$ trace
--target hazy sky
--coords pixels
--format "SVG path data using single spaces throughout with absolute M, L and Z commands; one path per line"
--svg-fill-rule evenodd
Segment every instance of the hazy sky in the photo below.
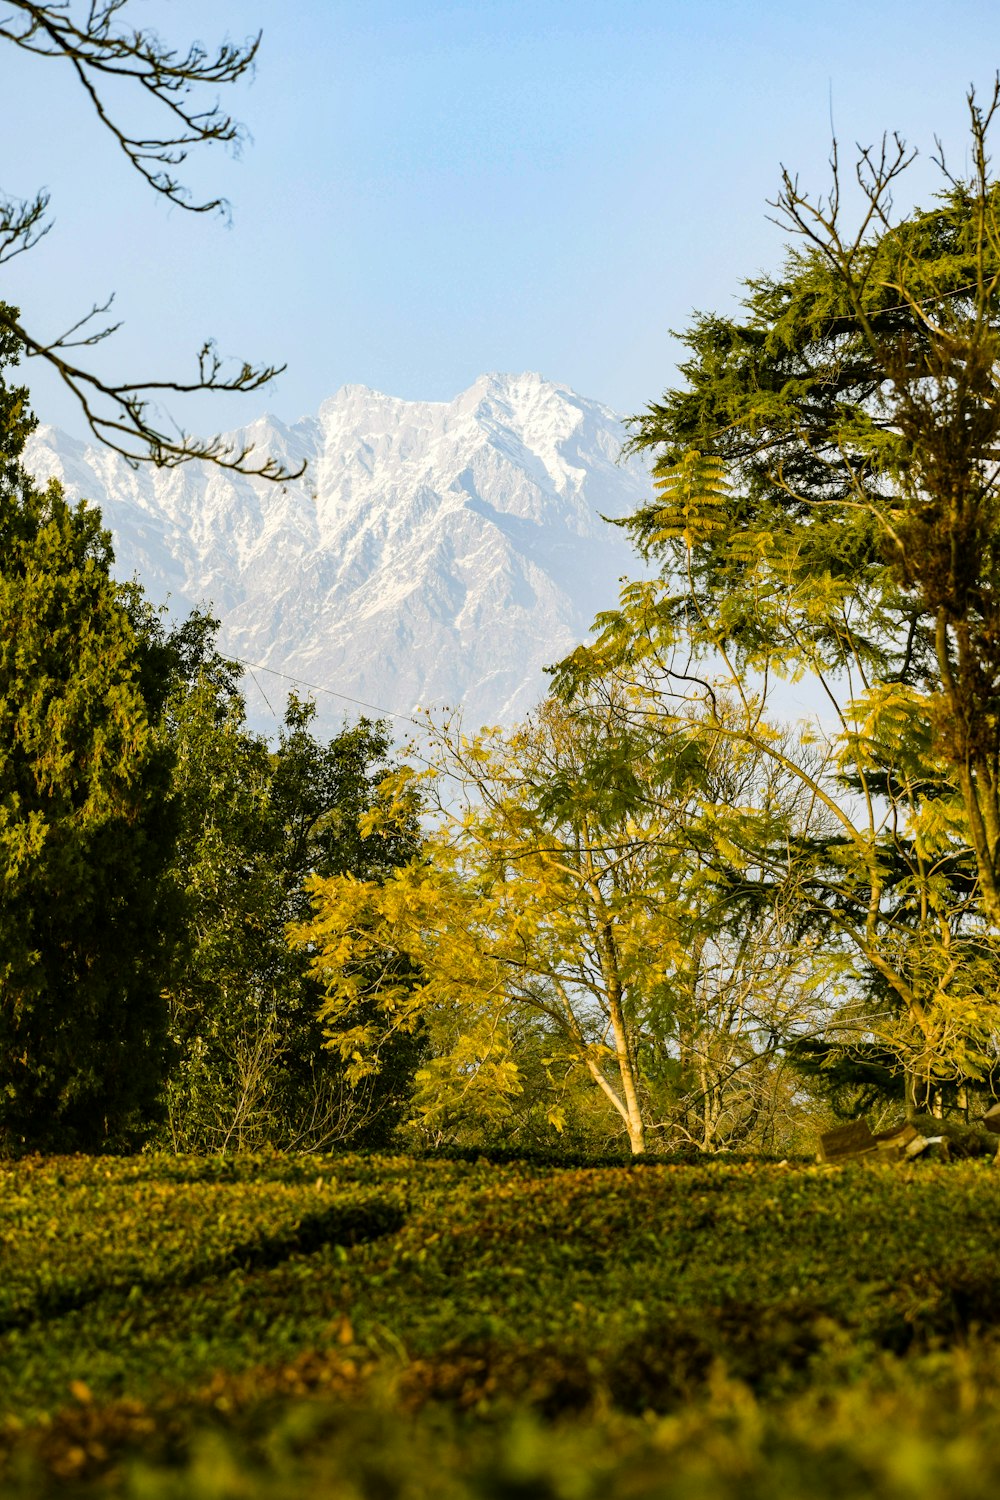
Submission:
M 742 279 L 779 262 L 784 237 L 766 218 L 783 162 L 819 191 L 826 187 L 832 118 L 845 160 L 888 130 L 899 130 L 922 154 L 898 201 L 927 200 L 936 182 L 928 158 L 939 133 L 955 169 L 966 166 L 966 93 L 970 83 L 986 94 L 1000 60 L 1000 9 L 985 0 L 883 0 L 879 3 L 680 3 L 676 0 L 485 0 L 450 4 L 435 0 L 132 0 L 129 10 L 177 44 L 264 31 L 256 78 L 223 97 L 254 137 L 238 161 L 212 151 L 190 166 L 189 182 L 231 199 L 233 226 L 180 212 L 154 199 L 115 157 L 65 68 L 0 49 L 0 80 L 8 123 L 0 189 L 24 196 L 47 184 L 57 224 L 42 245 L 0 274 L 0 296 L 20 304 L 49 335 L 113 291 L 126 326 L 99 358 L 116 375 L 184 373 L 207 334 L 228 354 L 289 364 L 267 394 L 218 401 L 199 415 L 201 428 L 229 427 L 269 409 L 288 420 L 312 411 L 343 383 L 359 382 L 405 397 L 450 398 L 484 371 L 534 369 L 630 413 L 674 381 L 678 347 L 668 331 L 685 325 L 693 308 L 732 308 Z M 40 416 L 77 432 L 81 425 L 67 400 L 32 362 L 26 370 Z

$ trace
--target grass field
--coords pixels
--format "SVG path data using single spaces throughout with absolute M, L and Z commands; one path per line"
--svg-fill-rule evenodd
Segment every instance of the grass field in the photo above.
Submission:
M 316 1158 L 33 1158 L 0 1167 L 0 1494 L 20 1497 L 39 1493 L 390 1500 L 429 1496 L 527 1500 L 659 1496 L 688 1500 L 873 1496 L 958 1500 L 995 1494 L 1000 1482 L 1000 1170 L 980 1162 L 903 1169 L 737 1164 L 559 1167 L 474 1161 L 348 1156 Z

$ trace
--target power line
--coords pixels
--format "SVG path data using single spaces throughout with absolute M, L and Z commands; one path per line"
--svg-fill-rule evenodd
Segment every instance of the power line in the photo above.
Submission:
M 252 671 L 261 671 L 309 689 L 361 707 L 371 709 L 380 715 L 402 720 L 411 724 L 423 733 L 427 732 L 428 726 L 411 715 L 347 695 L 278 670 L 234 656 L 227 658 Z M 406 748 L 405 753 L 409 759 L 420 761 L 431 770 L 440 773 L 442 769 L 440 764 L 428 758 L 411 742 Z M 277 721 L 278 717 L 259 684 L 254 682 Z M 449 770 L 444 773 L 451 779 L 457 779 L 454 772 Z
M 408 722 L 423 732 L 428 727 L 410 715 L 350 696 L 281 671 L 237 657 L 232 655 L 229 659 L 250 670 L 252 678 L 254 670 L 266 672 L 281 679 L 354 705 L 374 710 L 378 714 Z M 418 751 L 411 742 L 406 751 L 408 758 L 420 761 L 433 770 L 440 769 L 436 764 Z M 280 722 L 279 717 L 254 677 L 255 684 L 276 721 Z
M 244 663 L 240 664 L 247 665 L 250 675 L 255 687 L 263 699 L 269 711 L 277 721 L 279 717 L 269 699 L 258 679 L 252 667 Z
M 258 671 L 266 672 L 279 678 L 307 688 L 311 691 L 321 693 L 358 706 L 373 710 L 380 715 L 404 720 L 422 729 L 423 725 L 411 715 L 350 696 L 276 669 L 233 656 L 231 659 L 253 672 Z M 258 683 L 258 688 L 272 712 L 275 713 Z

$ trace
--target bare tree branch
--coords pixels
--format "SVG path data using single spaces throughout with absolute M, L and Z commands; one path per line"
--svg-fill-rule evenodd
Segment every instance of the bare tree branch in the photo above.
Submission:
M 54 59 L 67 65 L 116 148 L 154 192 L 188 212 L 229 214 L 224 198 L 195 199 L 172 170 L 186 161 L 191 147 L 217 143 L 238 150 L 246 135 L 245 128 L 217 104 L 202 107 L 203 88 L 234 83 L 253 72 L 261 34 L 238 44 L 225 41 L 211 53 L 196 41 L 183 51 L 168 46 L 153 30 L 128 27 L 124 14 L 132 0 L 93 0 L 78 6 L 71 0 L 5 0 L 0 21 L 0 39 L 40 58 Z M 254 460 L 252 447 L 230 444 L 218 437 L 199 439 L 151 413 L 156 397 L 207 392 L 253 392 L 269 382 L 286 367 L 243 363 L 228 375 L 210 340 L 201 345 L 194 378 L 109 381 L 66 357 L 69 350 L 94 346 L 112 335 L 121 324 L 93 325 L 111 306 L 111 297 L 54 339 L 42 339 L 23 322 L 18 310 L 0 302 L 0 323 L 21 343 L 27 356 L 46 360 L 76 399 L 95 438 L 121 455 L 133 466 L 145 460 L 166 468 L 197 458 L 249 475 L 279 481 L 299 477 L 305 465 L 292 473 L 272 458 Z M 48 193 L 40 190 L 32 200 L 0 196 L 0 265 L 33 248 L 51 227 Z M 152 134 L 132 128 L 109 103 L 103 87 L 111 80 L 133 86 L 129 98 L 160 110 L 162 130 Z

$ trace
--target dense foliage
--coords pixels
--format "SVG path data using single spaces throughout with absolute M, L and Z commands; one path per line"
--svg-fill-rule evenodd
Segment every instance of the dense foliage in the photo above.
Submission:
M 337 1141 L 383 1142 L 403 1112 L 420 1041 L 410 1036 L 390 1049 L 384 1074 L 366 1088 L 350 1089 L 342 1063 L 323 1047 L 317 986 L 309 976 L 307 954 L 288 945 L 286 926 L 307 912 L 306 878 L 344 876 L 377 882 L 416 853 L 419 843 L 414 811 L 382 832 L 364 832 L 363 821 L 379 803 L 379 784 L 389 770 L 387 726 L 363 719 L 324 744 L 311 733 L 312 706 L 291 697 L 276 747 L 247 726 L 239 685 L 239 666 L 218 655 L 211 618 L 193 616 L 183 628 L 184 669 L 168 702 L 163 734 L 175 758 L 173 785 L 180 835 L 170 873 L 186 914 L 183 958 L 168 988 L 172 1064 L 167 1085 L 167 1141 L 176 1149 L 328 1148 Z
M 143 683 L 144 643 L 133 627 L 128 595 L 110 576 L 111 548 L 97 512 L 69 503 L 54 481 L 42 490 L 18 465 L 29 426 L 23 389 L 2 386 L 0 392 L 0 742 L 0 1146 L 113 1146 L 141 1132 L 162 1081 L 165 1013 L 161 994 L 174 943 L 170 894 L 164 875 L 173 847 L 169 755 L 156 735 Z M 4 333 L 0 357 L 12 363 L 16 351 Z
M 755 809 L 731 808 L 725 837 L 735 878 L 749 870 L 759 884 L 781 887 L 854 974 L 827 1040 L 855 1053 L 891 1059 L 911 1107 L 989 1080 L 999 1051 L 995 988 L 1000 907 L 998 511 L 996 363 L 1000 337 L 999 190 L 990 173 L 985 139 L 998 104 L 983 110 L 972 101 L 971 180 L 948 179 L 935 205 L 895 219 L 891 196 L 910 159 L 900 143 L 863 156 L 858 173 L 865 200 L 859 228 L 847 229 L 837 181 L 828 199 L 812 201 L 787 177 L 778 207 L 795 238 L 781 273 L 752 281 L 739 316 L 699 316 L 686 334 L 685 382 L 635 420 L 633 447 L 654 457 L 656 497 L 625 524 L 660 576 L 624 588 L 620 608 L 599 619 L 597 639 L 563 663 L 556 684 L 567 697 L 610 679 L 628 718 L 654 697 L 671 728 L 705 717 L 734 742 L 779 763 L 826 816 L 788 849 L 754 828 Z M 812 682 L 822 705 L 798 748 L 775 736 L 776 681 Z
M 383 1139 L 403 1111 L 420 1040 L 396 1046 L 380 1085 L 359 1093 L 346 1088 L 342 1068 L 324 1049 L 305 957 L 287 944 L 285 925 L 306 912 L 305 878 L 349 871 L 372 880 L 412 856 L 419 843 L 414 813 L 385 833 L 365 834 L 361 822 L 377 803 L 389 744 L 385 725 L 363 720 L 324 745 L 311 732 L 312 707 L 291 698 L 276 748 L 247 728 L 239 688 L 239 667 L 221 656 L 213 641 L 217 622 L 199 612 L 168 630 L 136 585 L 114 581 L 112 546 L 95 507 L 69 502 L 56 482 L 40 489 L 19 465 L 32 421 L 24 389 L 0 380 L 0 1144 L 3 1153 L 35 1149 L 119 1149 L 155 1134 L 179 1150 L 292 1144 L 311 1149 L 340 1140 Z M 0 338 L 0 363 L 13 366 L 18 351 L 7 333 Z
M 595 698 L 571 711 L 551 700 L 517 730 L 464 737 L 458 729 L 441 728 L 432 736 L 438 774 L 421 777 L 425 803 L 437 797 L 437 815 L 417 856 L 382 879 L 363 880 L 352 874 L 310 881 L 315 912 L 295 929 L 324 992 L 320 1019 L 355 1081 L 379 1075 L 385 1046 L 420 1029 L 429 1053 L 417 1076 L 413 1104 L 423 1130 L 434 1140 L 499 1139 L 525 1148 L 557 1130 L 567 1144 L 625 1139 L 634 1153 L 693 1144 L 706 1151 L 753 1142 L 788 1145 L 787 1121 L 778 1118 L 789 1101 L 774 1040 L 814 1022 L 828 975 L 816 945 L 794 931 L 779 899 L 734 903 L 731 886 L 706 857 L 716 807 L 732 802 L 774 802 L 768 821 L 775 834 L 806 829 L 810 812 L 766 757 L 742 755 L 705 725 L 678 730 L 668 747 L 658 726 L 623 725 L 617 705 Z M 390 951 L 406 961 L 394 980 L 377 956 Z

